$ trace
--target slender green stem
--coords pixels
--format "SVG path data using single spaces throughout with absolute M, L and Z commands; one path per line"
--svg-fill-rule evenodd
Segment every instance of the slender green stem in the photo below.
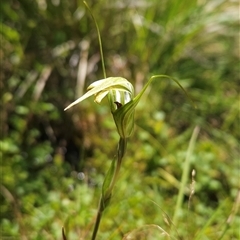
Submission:
M 62 227 L 62 236 L 63 240 L 67 240 L 67 236 L 66 238 L 64 227 Z
M 101 197 L 99 205 L 99 207 L 96 220 L 95 223 L 93 232 L 92 237 L 91 239 L 94 240 L 96 239 L 96 237 L 100 223 L 102 215 L 102 210 L 101 212 L 100 206 L 102 206 L 102 197 Z
M 98 211 L 95 223 L 93 232 L 91 240 L 95 240 L 97 235 L 97 234 L 100 224 L 102 217 L 103 211 L 105 210 L 109 203 L 112 195 L 113 188 L 116 182 L 120 169 L 122 162 L 123 157 L 126 151 L 127 143 L 127 138 L 120 138 L 118 146 L 117 155 L 117 159 L 112 161 L 117 161 L 111 165 L 109 172 L 104 180 L 108 182 L 107 183 L 104 182 L 103 187 L 102 193 L 99 204 Z M 112 174 L 111 173 L 111 168 L 114 167 Z M 109 175 L 111 179 L 105 179 L 109 177 Z M 106 183 L 108 185 L 104 186 Z
M 97 30 L 98 39 L 99 43 L 100 51 L 102 66 L 104 78 L 106 78 L 106 73 L 104 59 L 102 45 L 101 37 L 98 25 L 96 20 L 94 16 L 91 11 L 91 10 L 86 1 L 83 1 L 83 2 L 87 8 L 93 20 Z
M 184 164 L 183 171 L 181 179 L 181 183 L 178 195 L 176 206 L 173 218 L 173 222 L 176 226 L 177 225 L 178 215 L 179 211 L 181 208 L 183 200 L 184 195 L 184 191 L 187 181 L 190 169 L 190 160 L 195 144 L 200 128 L 197 126 L 196 126 L 191 137 L 189 145 L 187 152 L 186 158 Z

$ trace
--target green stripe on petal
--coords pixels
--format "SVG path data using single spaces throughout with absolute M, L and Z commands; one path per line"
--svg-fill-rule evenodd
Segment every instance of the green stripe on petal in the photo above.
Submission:
M 133 94 L 127 91 L 117 90 L 113 89 L 115 90 L 110 90 L 109 93 L 108 97 L 112 113 L 116 111 L 116 110 L 132 100 L 133 98 Z

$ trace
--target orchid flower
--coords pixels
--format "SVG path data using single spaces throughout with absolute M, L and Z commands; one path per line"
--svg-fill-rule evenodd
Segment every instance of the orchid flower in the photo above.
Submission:
M 151 77 L 138 95 L 134 98 L 134 90 L 132 85 L 127 79 L 120 77 L 110 77 L 93 82 L 87 89 L 88 91 L 82 96 L 68 106 L 64 110 L 68 109 L 79 103 L 89 97 L 95 95 L 94 101 L 97 103 L 101 103 L 102 99 L 107 96 L 108 96 L 110 106 L 113 117 L 119 134 L 121 138 L 128 138 L 132 134 L 134 127 L 134 111 L 143 94 L 153 79 L 158 78 L 167 78 L 175 81 L 178 85 L 185 93 L 187 95 L 186 91 L 183 88 L 178 81 L 173 78 L 166 75 L 156 75 Z
M 133 86 L 129 81 L 124 78 L 120 77 L 111 77 L 96 81 L 90 85 L 87 89 L 88 91 L 82 96 L 72 103 L 64 109 L 66 110 L 79 103 L 89 97 L 95 95 L 94 101 L 100 104 L 103 98 L 108 95 L 111 111 L 118 130 L 119 135 L 123 138 L 128 138 L 131 134 L 133 129 L 134 121 L 133 115 L 134 111 L 130 111 L 126 112 L 125 109 L 126 104 L 131 102 L 133 98 L 134 92 Z

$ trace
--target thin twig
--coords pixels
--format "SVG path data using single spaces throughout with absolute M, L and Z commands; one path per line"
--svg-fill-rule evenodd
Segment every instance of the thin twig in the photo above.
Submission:
M 37 82 L 34 89 L 33 96 L 34 101 L 38 101 L 45 86 L 47 81 L 48 80 L 50 75 L 52 71 L 52 67 L 48 65 L 44 67 L 38 80 L 37 81 Z

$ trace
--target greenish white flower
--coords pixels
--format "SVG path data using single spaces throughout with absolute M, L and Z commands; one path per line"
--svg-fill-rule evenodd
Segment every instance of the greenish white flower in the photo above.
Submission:
M 88 92 L 86 92 L 83 96 L 79 98 L 68 106 L 64 110 L 68 109 L 89 97 L 93 95 L 95 96 L 94 102 L 100 103 L 104 97 L 108 95 L 109 102 L 111 110 L 116 126 L 121 137 L 125 138 L 129 137 L 133 130 L 134 122 L 134 114 L 132 111 L 128 115 L 124 110 L 126 104 L 132 101 L 134 93 L 134 90 L 132 85 L 129 81 L 124 78 L 120 77 L 111 77 L 96 81 L 87 88 Z
M 119 134 L 121 138 L 128 138 L 132 134 L 134 126 L 134 111 L 143 94 L 152 81 L 157 78 L 167 78 L 177 83 L 178 85 L 185 93 L 188 96 L 186 92 L 176 79 L 173 78 L 166 75 L 156 75 L 151 77 L 138 95 L 134 98 L 134 90 L 132 85 L 129 81 L 124 78 L 120 77 L 111 77 L 104 79 L 96 81 L 89 86 L 86 93 L 68 106 L 64 110 L 68 109 L 89 97 L 95 95 L 94 101 L 99 104 L 105 96 L 108 96 L 110 106 L 113 117 Z
M 86 89 L 89 91 L 68 106 L 63 110 L 66 110 L 79 103 L 89 97 L 93 95 L 95 95 L 95 99 L 93 100 L 97 103 L 100 103 L 105 96 L 111 91 L 111 95 L 115 95 L 114 99 L 118 102 L 118 101 L 122 100 L 126 102 L 131 100 L 133 96 L 134 92 L 134 90 L 132 84 L 127 80 L 121 77 L 110 77 L 108 78 L 96 81 L 93 83 Z M 123 95 L 126 95 L 125 99 L 123 99 L 122 98 Z M 112 112 L 115 109 L 111 107 Z M 123 105 L 124 103 L 119 102 Z

